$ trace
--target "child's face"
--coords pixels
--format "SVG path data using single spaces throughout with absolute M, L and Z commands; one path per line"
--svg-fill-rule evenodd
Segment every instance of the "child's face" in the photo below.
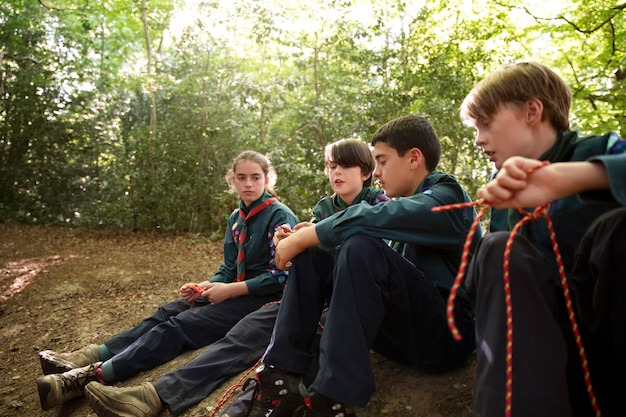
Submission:
M 535 157 L 535 150 L 536 146 L 533 137 L 533 132 L 527 122 L 525 117 L 524 106 L 519 106 L 512 104 L 500 104 L 496 113 L 487 120 L 467 119 L 465 122 L 476 130 L 475 144 L 480 147 L 489 158 L 496 168 L 500 169 L 505 160 L 513 156 Z
M 248 206 L 255 201 L 260 198 L 263 193 L 268 182 L 268 177 L 266 177 L 260 165 L 251 161 L 242 161 L 236 166 L 234 174 L 234 182 L 235 188 L 239 196 L 243 201 L 246 206 Z
M 331 162 L 327 162 L 327 170 L 330 184 L 334 192 L 340 196 L 346 204 L 351 204 L 354 199 L 361 191 L 363 187 L 363 183 L 367 178 L 361 173 L 361 168 L 357 166 L 347 167 Z
M 374 146 L 374 155 L 376 162 L 376 167 L 374 173 L 374 177 L 379 180 L 381 186 L 389 197 L 395 197 L 410 196 L 416 191 L 418 184 L 416 184 L 415 174 L 411 169 L 411 159 L 409 151 L 404 156 L 400 157 L 396 149 L 391 147 L 383 142 L 377 142 Z

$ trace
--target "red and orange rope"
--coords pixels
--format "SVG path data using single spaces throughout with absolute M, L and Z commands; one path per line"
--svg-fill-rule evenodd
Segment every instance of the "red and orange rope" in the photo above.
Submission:
M 530 221 L 545 217 L 563 289 L 568 315 L 576 341 L 579 355 L 582 363 L 587 392 L 596 417 L 600 417 L 601 413 L 593 389 L 586 354 L 576 319 L 564 267 L 552 221 L 548 213 L 549 204 L 538 207 L 532 212 L 517 210 L 524 216 L 512 229 L 505 246 L 503 270 L 505 296 L 506 324 L 507 328 L 506 335 L 506 381 L 505 416 L 510 417 L 512 410 L 513 376 L 513 317 L 509 269 L 511 250 L 514 239 L 523 225 Z M 488 202 L 482 199 L 477 201 L 434 207 L 432 211 L 437 212 L 483 205 L 473 222 L 468 233 L 463 249 L 459 270 L 451 288 L 447 304 L 447 320 L 452 334 L 455 340 L 460 340 L 461 336 L 455 323 L 454 316 L 454 304 L 457 293 L 465 275 L 468 264 L 470 247 L 481 218 L 490 207 Z M 547 161 L 528 171 L 528 175 L 549 163 Z
M 255 365 L 250 368 L 241 375 L 237 382 L 233 384 L 223 393 L 218 402 L 212 410 L 208 417 L 212 417 L 216 416 L 219 411 L 228 401 L 234 394 L 237 388 L 244 387 L 245 381 L 254 370 L 261 364 L 262 358 L 260 358 Z

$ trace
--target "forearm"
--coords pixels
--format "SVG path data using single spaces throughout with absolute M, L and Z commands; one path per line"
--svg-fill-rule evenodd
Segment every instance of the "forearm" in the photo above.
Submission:
M 610 186 L 609 175 L 603 163 L 594 161 L 580 162 L 564 162 L 548 164 L 542 166 L 540 161 L 519 157 L 512 157 L 505 162 L 495 179 L 478 190 L 478 195 L 487 201 L 495 208 L 534 207 L 572 195 L 578 194 L 583 192 L 608 190 Z
M 553 190 L 554 194 L 550 200 L 554 200 L 562 198 L 566 196 L 592 190 L 605 190 L 610 188 L 609 177 L 604 165 L 598 162 L 564 162 L 552 164 L 552 167 L 558 174 L 559 179 L 553 183 Z
M 309 248 L 321 244 L 317 234 L 315 225 L 312 227 L 306 227 L 298 229 L 298 233 L 297 237 L 299 245 L 301 246 L 303 251 Z
M 229 298 L 232 298 L 244 295 L 248 295 L 249 291 L 245 281 L 241 281 L 243 282 L 236 282 L 225 284 L 227 285 Z

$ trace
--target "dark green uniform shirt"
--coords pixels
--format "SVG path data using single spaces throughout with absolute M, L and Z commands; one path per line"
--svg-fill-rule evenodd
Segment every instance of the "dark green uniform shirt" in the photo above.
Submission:
M 276 201 L 248 220 L 247 225 L 248 230 L 245 246 L 245 252 L 246 282 L 250 295 L 262 295 L 271 294 L 282 290 L 287 278 L 287 273 L 276 268 L 274 258 L 275 250 L 273 242 L 273 235 L 277 227 L 284 223 L 293 226 L 300 221 L 288 206 Z M 236 281 L 237 261 L 238 248 L 235 237 L 240 218 L 239 209 L 235 209 L 231 214 L 228 220 L 224 241 L 224 262 L 219 269 L 209 281 L 230 283 Z M 247 207 L 240 200 L 240 207 L 246 213 L 272 196 L 266 191 L 262 197 Z
M 441 288 L 450 289 L 459 267 L 464 243 L 475 216 L 475 210 L 471 208 L 452 210 L 435 213 L 431 211 L 433 207 L 470 201 L 469 197 L 453 176 L 435 170 L 428 175 L 413 195 L 388 201 L 374 206 L 364 202 L 350 207 L 316 224 L 316 233 L 322 244 L 331 247 L 341 244 L 346 238 L 358 234 L 364 234 L 391 241 L 391 246 L 416 265 L 428 279 Z M 476 239 L 481 236 L 479 229 Z
M 626 142 L 614 133 L 597 136 L 580 137 L 576 131 L 562 131 L 552 148 L 538 159 L 553 162 L 582 161 L 598 161 L 606 167 L 611 185 L 610 191 L 590 192 L 580 195 L 572 195 L 551 203 L 549 210 L 566 273 L 571 271 L 575 252 L 583 235 L 593 220 L 610 210 L 626 204 Z M 555 281 L 559 279 L 558 269 L 546 222 L 543 218 L 527 223 L 520 232 L 525 236 L 537 247 L 553 270 Z M 501 222 L 498 226 L 492 223 L 491 230 L 511 230 L 522 217 L 516 210 L 508 209 L 508 223 Z
M 345 203 L 341 197 L 334 193 L 333 195 L 322 198 L 313 209 L 313 218 L 312 222 L 316 223 L 332 215 L 349 207 L 349 205 Z M 363 201 L 371 205 L 375 205 L 381 202 L 387 201 L 389 200 L 382 189 L 371 187 L 364 187 L 358 195 L 354 199 L 351 205 L 357 204 Z

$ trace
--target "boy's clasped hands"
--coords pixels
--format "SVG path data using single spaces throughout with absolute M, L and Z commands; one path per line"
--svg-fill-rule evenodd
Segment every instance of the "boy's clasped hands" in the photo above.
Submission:
M 289 270 L 292 265 L 292 257 L 280 256 L 279 253 L 283 254 L 287 252 L 291 253 L 289 245 L 286 245 L 287 242 L 292 243 L 292 239 L 286 241 L 279 247 L 279 243 L 296 232 L 315 225 L 311 222 L 300 222 L 292 229 L 290 225 L 284 224 L 279 227 L 274 234 L 273 240 L 276 247 L 277 247 L 275 260 L 278 267 L 283 270 Z M 296 254 L 303 252 L 300 249 Z
M 608 187 L 608 180 L 601 164 L 586 161 L 576 162 L 565 162 L 548 164 L 544 161 L 517 156 L 513 156 L 505 161 L 493 180 L 478 190 L 478 195 L 496 209 L 512 208 L 536 207 L 572 194 L 589 189 Z

